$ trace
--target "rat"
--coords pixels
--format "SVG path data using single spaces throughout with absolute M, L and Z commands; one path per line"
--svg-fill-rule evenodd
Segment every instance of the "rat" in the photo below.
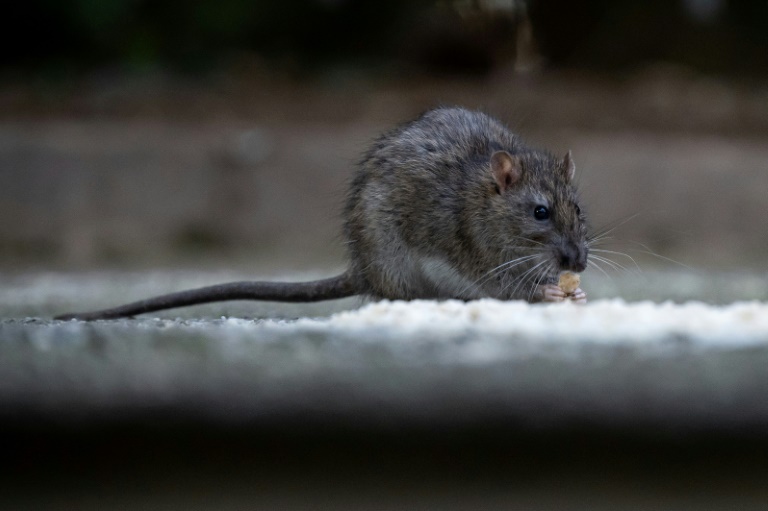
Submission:
M 531 148 L 501 122 L 485 113 L 454 107 L 440 107 L 379 136 L 363 156 L 350 183 L 343 212 L 343 232 L 348 252 L 349 266 L 340 276 L 308 282 L 233 282 L 168 294 L 98 311 L 60 315 L 55 319 L 111 319 L 197 304 L 231 300 L 259 300 L 289 302 L 311 302 L 359 295 L 376 299 L 406 300 L 423 299 L 520 299 L 532 302 L 586 302 L 586 293 L 579 288 L 568 294 L 556 285 L 559 273 L 585 271 L 588 260 L 587 226 L 574 183 L 575 165 L 570 150 L 560 159 L 548 151 Z

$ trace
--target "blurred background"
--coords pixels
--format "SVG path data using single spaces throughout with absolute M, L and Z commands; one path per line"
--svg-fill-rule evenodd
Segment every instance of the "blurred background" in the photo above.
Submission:
M 484 110 L 504 120 L 532 144 L 563 153 L 571 148 L 576 160 L 583 199 L 595 229 L 615 225 L 615 247 L 632 255 L 643 267 L 669 263 L 666 257 L 689 266 L 719 269 L 762 269 L 768 241 L 766 193 L 768 182 L 768 2 L 753 0 L 612 1 L 430 0 L 196 0 L 30 0 L 5 6 L 0 86 L 0 270 L 232 266 L 279 270 L 336 268 L 345 265 L 339 215 L 346 185 L 361 154 L 376 134 L 431 107 L 456 104 Z
M 674 334 L 656 357 L 621 345 L 589 346 L 559 358 L 521 358 L 522 364 L 453 362 L 440 351 L 461 337 L 412 343 L 424 358 L 364 341 L 347 351 L 345 341 L 315 333 L 274 341 L 252 323 L 231 325 L 217 318 L 289 318 L 326 315 L 351 303 L 278 307 L 265 302 L 180 312 L 208 321 L 210 339 L 196 331 L 204 321 L 79 324 L 46 321 L 52 314 L 101 307 L 161 292 L 270 273 L 299 278 L 306 273 L 335 271 L 345 265 L 340 214 L 345 189 L 360 156 L 377 134 L 440 104 L 487 110 L 534 144 L 561 154 L 573 150 L 584 206 L 595 230 L 612 227 L 617 264 L 660 270 L 655 279 L 602 291 L 590 281 L 591 296 L 726 303 L 752 296 L 768 301 L 768 228 L 768 3 L 764 0 L 30 0 L 5 2 L 0 19 L 0 269 L 0 338 L 5 371 L 0 388 L 0 452 L 11 476 L 0 489 L 3 509 L 251 509 L 259 496 L 268 509 L 390 509 L 393 498 L 416 509 L 766 509 L 765 349 L 702 347 Z M 712 417 L 712 427 L 703 432 L 649 427 L 613 419 L 653 413 L 678 404 L 698 417 Z M 410 381 L 455 423 L 433 422 L 407 389 Z M 364 400 L 367 383 L 383 392 L 370 394 L 371 423 L 357 421 L 354 397 Z M 477 394 L 493 406 L 476 417 L 452 406 Z M 693 267 L 705 287 L 665 268 Z M 742 410 L 754 430 L 741 430 L 731 410 Z M 507 396 L 521 396 L 520 408 L 506 408 Z M 336 405 L 325 414 L 323 398 Z

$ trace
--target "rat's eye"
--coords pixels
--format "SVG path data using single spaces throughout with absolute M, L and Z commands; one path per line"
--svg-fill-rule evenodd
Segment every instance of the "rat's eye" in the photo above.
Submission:
M 542 205 L 539 205 L 535 207 L 533 212 L 536 219 L 541 221 L 549 219 L 550 213 L 548 208 Z

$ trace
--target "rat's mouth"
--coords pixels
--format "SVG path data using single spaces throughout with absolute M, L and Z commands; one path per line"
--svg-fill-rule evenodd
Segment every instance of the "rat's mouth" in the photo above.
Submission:
M 587 248 L 582 244 L 574 242 L 568 242 L 559 247 L 556 251 L 555 258 L 555 264 L 561 271 L 569 271 L 575 273 L 581 273 L 586 269 L 588 252 Z

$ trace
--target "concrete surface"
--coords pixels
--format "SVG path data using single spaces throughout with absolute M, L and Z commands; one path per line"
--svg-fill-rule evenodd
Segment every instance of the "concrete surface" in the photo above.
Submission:
M 4 431 L 2 499 L 11 509 L 365 509 L 645 509 L 652 507 L 698 509 L 761 509 L 768 497 L 765 484 L 768 414 L 768 310 L 765 304 L 767 275 L 664 272 L 617 276 L 585 275 L 583 284 L 597 300 L 585 307 L 489 302 L 431 302 L 362 304 L 354 300 L 312 306 L 247 303 L 219 304 L 136 319 L 91 323 L 50 321 L 55 313 L 243 275 L 228 273 L 100 273 L 4 275 L 0 304 L 0 419 Z M 678 303 L 609 299 L 631 291 L 677 297 Z M 711 296 L 726 300 L 736 296 L 763 300 L 722 305 Z

